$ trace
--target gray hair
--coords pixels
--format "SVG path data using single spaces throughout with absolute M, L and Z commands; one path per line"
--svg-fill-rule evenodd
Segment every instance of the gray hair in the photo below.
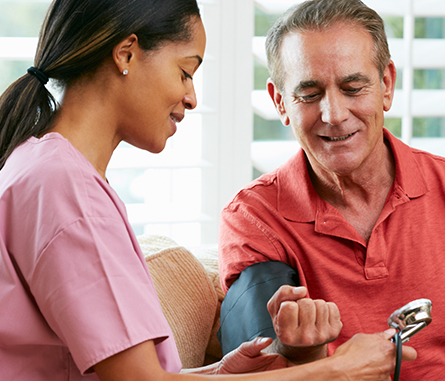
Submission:
M 373 55 L 372 59 L 378 70 L 380 78 L 383 78 L 384 71 L 390 60 L 390 54 L 386 35 L 382 18 L 373 10 L 365 5 L 361 0 L 308 0 L 287 10 L 280 19 L 278 19 L 268 33 L 266 41 L 266 50 L 269 73 L 272 80 L 279 90 L 283 92 L 284 86 L 284 73 L 280 50 L 284 36 L 290 32 L 321 31 L 326 29 L 340 22 L 348 23 L 364 27 L 370 34 L 374 41 Z

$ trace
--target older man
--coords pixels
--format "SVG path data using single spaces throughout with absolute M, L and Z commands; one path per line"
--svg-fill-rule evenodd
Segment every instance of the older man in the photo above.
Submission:
M 415 299 L 427 298 L 432 301 L 436 323 L 412 338 L 410 343 L 418 352 L 418 360 L 403 366 L 403 380 L 442 380 L 445 367 L 445 335 L 438 325 L 444 312 L 445 276 L 445 159 L 410 148 L 391 135 L 383 126 L 384 112 L 389 110 L 393 100 L 396 69 L 390 57 L 382 19 L 359 0 L 311 0 L 289 10 L 270 30 L 266 44 L 270 77 L 267 88 L 283 124 L 291 126 L 302 149 L 285 164 L 271 173 L 264 175 L 240 191 L 225 207 L 221 216 L 220 245 L 220 269 L 223 288 L 226 292 L 242 273 L 249 271 L 249 282 L 237 287 L 236 294 L 245 297 L 252 288 L 259 288 L 257 295 L 274 293 L 279 285 L 271 290 L 270 281 L 254 280 L 268 275 L 270 265 L 282 262 L 294 270 L 300 284 L 308 288 L 308 299 L 289 287 L 282 287 L 268 307 L 277 337 L 275 349 L 296 361 L 310 361 L 326 355 L 326 343 L 335 339 L 338 327 L 329 326 L 331 311 L 321 299 L 338 304 L 343 324 L 339 338 L 329 345 L 330 352 L 358 332 L 375 332 L 383 329 L 389 316 L 394 310 Z M 223 325 L 223 338 L 239 334 L 239 326 L 253 324 L 248 317 L 239 318 L 239 323 L 231 327 Z M 243 315 L 257 316 L 256 306 Z M 280 270 L 273 269 L 270 278 L 276 279 Z M 302 316 L 312 316 L 310 324 Z

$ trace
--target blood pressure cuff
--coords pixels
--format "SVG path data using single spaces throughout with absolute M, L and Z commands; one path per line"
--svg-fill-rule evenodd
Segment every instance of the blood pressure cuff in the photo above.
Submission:
M 224 356 L 244 342 L 249 341 L 259 336 L 276 338 L 276 336 L 270 315 L 267 309 L 267 304 L 269 300 L 278 289 L 283 285 L 299 286 L 299 280 L 298 273 L 290 267 L 282 262 L 267 261 L 265 262 L 260 262 L 250 266 L 243 270 L 238 278 L 229 289 L 222 303 L 220 317 L 221 326 L 218 332 L 218 336 Z

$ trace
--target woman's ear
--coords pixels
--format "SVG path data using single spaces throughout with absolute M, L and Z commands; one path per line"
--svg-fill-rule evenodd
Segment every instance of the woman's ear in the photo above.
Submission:
M 118 44 L 114 47 L 112 55 L 114 61 L 120 73 L 127 75 L 130 69 L 132 62 L 135 58 L 136 54 L 136 50 L 139 49 L 138 38 L 134 33 L 123 40 Z

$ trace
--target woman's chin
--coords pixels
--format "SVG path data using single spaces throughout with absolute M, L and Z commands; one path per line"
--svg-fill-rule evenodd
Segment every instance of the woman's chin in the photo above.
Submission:
M 162 141 L 164 142 L 158 142 L 158 144 L 151 145 L 150 147 L 146 149 L 148 151 L 154 154 L 157 154 L 162 152 L 165 148 L 167 140 Z

